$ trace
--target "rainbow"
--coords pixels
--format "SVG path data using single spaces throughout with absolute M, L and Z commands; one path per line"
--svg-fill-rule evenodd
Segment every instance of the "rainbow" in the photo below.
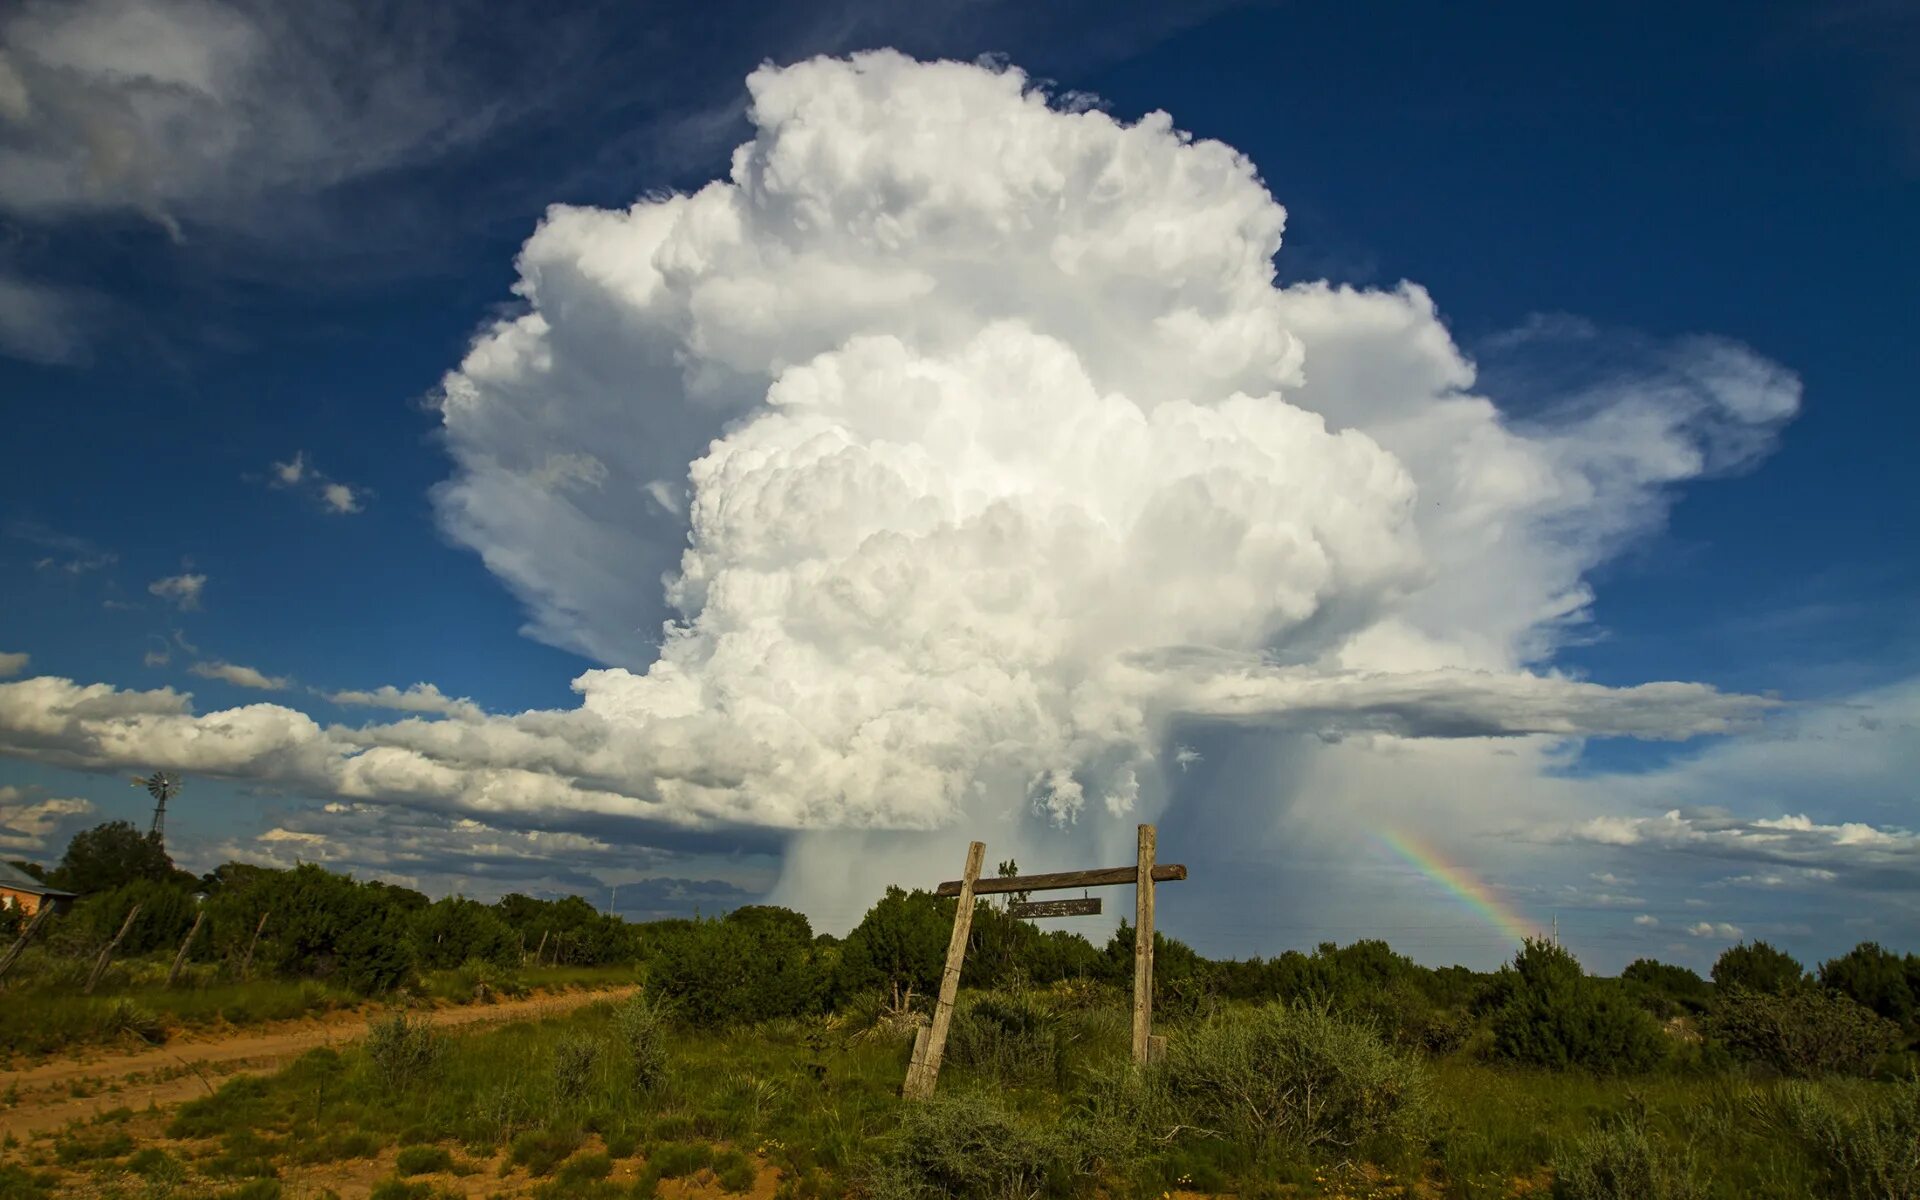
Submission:
M 1424 843 L 1414 835 L 1403 831 L 1388 831 L 1377 835 L 1383 844 L 1427 877 L 1445 888 L 1468 908 L 1486 919 L 1516 943 L 1537 935 L 1537 928 L 1514 911 L 1483 882 L 1466 869 L 1449 862 L 1433 847 Z

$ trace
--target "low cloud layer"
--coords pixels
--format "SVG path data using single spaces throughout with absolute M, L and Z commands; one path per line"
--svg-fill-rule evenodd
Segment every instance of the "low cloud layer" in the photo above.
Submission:
M 0 785 L 0 853 L 37 855 L 50 848 L 56 831 L 93 812 L 93 805 L 85 799 L 72 797 L 47 797 L 32 790 L 10 785 Z

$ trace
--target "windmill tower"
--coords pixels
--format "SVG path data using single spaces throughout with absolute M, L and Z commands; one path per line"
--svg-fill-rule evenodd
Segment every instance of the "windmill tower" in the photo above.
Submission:
M 157 771 L 146 777 L 133 777 L 134 786 L 143 786 L 157 800 L 148 837 L 157 843 L 163 843 L 166 802 L 180 790 L 181 782 L 177 777 L 163 771 Z

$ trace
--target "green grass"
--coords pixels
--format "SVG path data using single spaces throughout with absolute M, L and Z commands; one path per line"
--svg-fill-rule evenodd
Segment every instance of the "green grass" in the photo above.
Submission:
M 312 1051 L 274 1077 L 240 1079 L 177 1112 L 169 1135 L 197 1140 L 192 1155 L 174 1149 L 193 1176 L 229 1188 L 272 1177 L 275 1162 L 370 1156 L 400 1145 L 395 1174 L 376 1195 L 431 1195 L 405 1177 L 449 1169 L 455 1145 L 477 1160 L 500 1159 L 503 1192 L 526 1188 L 544 1196 L 654 1195 L 662 1180 L 697 1177 L 730 1193 L 750 1190 L 761 1161 L 779 1171 L 781 1200 L 834 1200 L 850 1192 L 880 1200 L 929 1194 L 1154 1197 L 1174 1188 L 1255 1196 L 1346 1194 L 1417 1184 L 1423 1197 L 1506 1197 L 1520 1180 L 1544 1188 L 1555 1162 L 1592 1164 L 1621 1145 L 1624 1128 L 1663 1161 L 1683 1162 L 1699 1197 L 1776 1200 L 1820 1195 L 1823 1166 L 1771 1117 L 1781 1085 L 1732 1073 L 1676 1072 L 1621 1079 L 1495 1066 L 1463 1054 L 1425 1061 L 1421 1122 L 1406 1151 L 1235 1134 L 1223 1109 L 1198 1130 L 1193 1080 L 1135 1075 L 1128 1064 L 1125 1014 L 1116 1001 L 1023 1018 L 1012 1001 L 992 1016 L 1039 1065 L 1017 1063 L 997 1034 L 974 1028 L 972 1048 L 942 1071 L 939 1105 L 907 1107 L 898 1097 L 909 1042 L 835 1019 L 785 1020 L 719 1033 L 670 1032 L 664 1076 L 637 1088 L 615 1001 L 600 1001 L 561 1017 L 449 1036 L 430 1076 L 384 1076 L 364 1047 Z M 1846 1112 L 1865 1112 L 1897 1093 L 1889 1084 L 1853 1081 L 1791 1085 Z M 67 1135 L 76 1164 L 127 1154 L 109 1129 Z M 1241 1055 L 1241 1041 L 1205 1041 L 1198 1026 L 1168 1022 L 1169 1038 Z M 609 1181 L 616 1160 L 636 1159 L 641 1177 L 630 1186 Z M 975 1172 L 979 1144 L 1000 1146 L 1001 1165 Z M 133 1155 L 119 1170 L 160 1169 L 161 1159 Z M 1189 1052 L 1157 1070 L 1199 1070 Z

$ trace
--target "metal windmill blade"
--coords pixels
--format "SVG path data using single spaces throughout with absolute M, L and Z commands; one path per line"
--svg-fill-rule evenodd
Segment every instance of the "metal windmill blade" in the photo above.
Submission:
M 182 785 L 178 777 L 164 771 L 157 771 L 146 777 L 133 777 L 132 782 L 137 786 L 143 786 L 157 800 L 149 836 L 156 841 L 164 839 L 165 808 L 168 800 L 179 792 Z

